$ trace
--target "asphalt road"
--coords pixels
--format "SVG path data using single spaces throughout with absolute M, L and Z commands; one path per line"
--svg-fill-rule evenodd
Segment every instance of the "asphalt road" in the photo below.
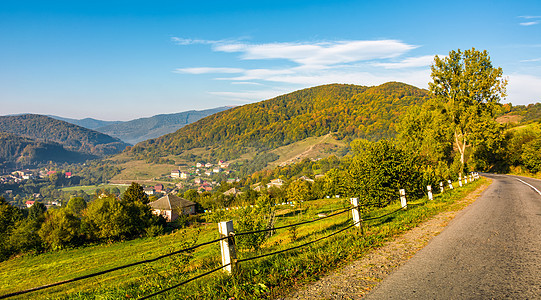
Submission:
M 493 183 L 482 194 L 477 201 L 456 216 L 446 229 L 406 263 L 391 274 L 367 295 L 366 299 L 541 299 L 541 180 L 505 175 L 481 174 L 492 179 Z M 532 189 L 524 181 L 537 189 Z

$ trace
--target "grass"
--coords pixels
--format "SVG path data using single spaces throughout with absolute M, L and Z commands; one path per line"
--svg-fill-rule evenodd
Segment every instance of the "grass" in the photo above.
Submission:
M 98 189 L 103 189 L 108 188 L 110 189 L 116 187 L 120 190 L 121 194 L 125 192 L 129 185 L 125 185 L 105 184 L 101 184 L 99 185 L 80 186 L 76 186 L 63 188 L 61 190 L 66 192 L 83 190 L 84 192 L 88 194 L 92 194 Z
M 482 179 L 459 189 L 435 195 L 434 202 L 424 199 L 413 202 L 419 204 L 382 219 L 366 222 L 364 235 L 352 228 L 329 238 L 302 248 L 239 264 L 235 276 L 217 272 L 161 295 L 156 299 L 226 299 L 230 297 L 245 299 L 275 298 L 305 283 L 313 281 L 336 268 L 360 257 L 370 249 L 381 245 L 398 234 L 416 226 L 439 212 L 461 208 L 457 201 L 488 180 Z M 194 236 L 198 236 L 197 244 L 218 238 L 216 223 L 202 226 L 155 238 L 147 238 L 108 245 L 101 245 L 17 258 L 1 263 L 0 295 L 7 293 L 77 276 L 152 257 L 185 247 Z M 20 298 L 115 299 L 144 296 L 221 265 L 219 246 L 214 244 L 202 247 L 190 256 L 175 256 L 152 263 L 125 269 L 67 285 L 30 294 Z M 341 215 L 296 227 L 296 240 L 292 240 L 291 230 L 282 229 L 269 239 L 258 252 L 240 251 L 237 258 L 241 259 L 281 250 L 308 242 L 335 232 L 351 223 L 349 212 Z M 276 226 L 312 219 L 319 213 L 330 213 L 343 209 L 345 199 L 323 199 L 303 203 L 303 208 L 282 207 Z M 385 208 L 374 210 L 364 217 L 382 215 L 399 207 L 397 202 Z

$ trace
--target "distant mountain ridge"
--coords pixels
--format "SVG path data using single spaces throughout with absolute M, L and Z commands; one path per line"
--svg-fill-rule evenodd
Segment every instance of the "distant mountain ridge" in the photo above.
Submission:
M 0 131 L 46 143 L 54 142 L 60 144 L 67 150 L 88 154 L 95 156 L 103 156 L 117 153 L 122 151 L 129 145 L 116 138 L 107 135 L 102 133 L 49 117 L 43 115 L 29 114 L 14 116 L 0 116 Z
M 48 117 L 74 124 L 85 128 L 95 130 L 98 128 L 110 125 L 118 124 L 124 122 L 122 121 L 108 121 L 100 120 L 92 118 L 76 119 L 63 117 L 52 115 L 48 115 Z
M 146 118 L 141 118 L 129 121 L 121 122 L 97 128 L 95 130 L 120 139 L 125 142 L 132 144 L 136 144 L 142 141 L 159 137 L 166 134 L 174 132 L 186 125 L 199 120 L 204 117 L 232 108 L 227 106 L 204 110 L 192 110 L 178 113 L 166 114 L 161 114 Z
M 130 149 L 130 153 L 140 158 L 162 157 L 182 154 L 185 150 L 204 147 L 210 147 L 214 156 L 228 159 L 238 157 L 250 148 L 260 151 L 267 151 L 314 136 L 322 136 L 331 132 L 338 138 L 364 138 L 374 140 L 393 137 L 396 133 L 395 125 L 401 115 L 411 106 L 423 103 L 430 98 L 429 91 L 402 83 L 391 82 L 372 87 L 342 84 L 331 84 L 300 90 L 268 100 L 237 107 L 211 115 L 191 124 L 187 125 L 173 133 L 140 143 Z

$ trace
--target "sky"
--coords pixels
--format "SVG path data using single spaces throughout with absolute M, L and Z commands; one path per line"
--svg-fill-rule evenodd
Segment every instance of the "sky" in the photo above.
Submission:
M 509 83 L 507 89 L 508 96 L 502 102 L 516 105 L 541 102 L 541 0 L 519 1 L 355 1 L 333 0 L 183 1 L 113 1 L 54 1 L 0 0 L 0 115 L 27 113 L 54 115 L 79 119 L 89 117 L 104 120 L 128 120 L 160 114 L 252 103 L 304 88 L 331 83 L 342 83 L 372 86 L 391 81 L 400 81 L 425 89 L 430 81 L 430 66 L 435 55 L 446 56 L 451 50 L 475 48 L 488 51 L 494 66 L 501 67 Z

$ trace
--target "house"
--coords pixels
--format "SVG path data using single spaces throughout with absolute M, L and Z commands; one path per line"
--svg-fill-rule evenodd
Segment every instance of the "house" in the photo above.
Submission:
M 172 172 L 171 170 L 170 177 L 173 178 L 180 178 L 181 174 L 181 171 L 179 170 L 173 170 Z
M 154 186 L 154 187 L 155 192 L 160 192 L 160 193 L 164 191 L 164 186 L 162 184 L 158 184 Z
M 149 204 L 153 210 L 153 213 L 157 215 L 162 215 L 169 222 L 176 220 L 180 215 L 191 215 L 196 214 L 196 203 L 179 197 L 172 194 L 169 194 Z
M 25 204 L 27 208 L 29 208 L 35 204 L 35 201 L 26 201 Z
M 200 178 L 195 178 L 194 181 L 194 183 L 199 184 L 202 182 Z
M 70 178 L 72 177 L 72 172 L 65 172 L 65 177 L 69 179 Z
M 219 173 L 223 170 L 219 167 L 214 167 L 213 170 L 214 173 Z
M 202 163 L 198 163 L 200 162 L 196 163 L 196 167 L 199 168 L 203 167 L 205 165 Z
M 209 177 L 213 175 L 213 172 L 211 171 L 207 171 L 206 170 L 205 175 L 209 176 Z
M 274 179 L 270 181 L 271 182 L 267 184 L 267 188 L 274 187 L 276 187 L 281 188 L 284 183 L 285 182 L 281 179 Z
M 180 174 L 180 178 L 183 179 L 187 179 L 189 175 L 189 174 L 185 172 L 181 172 Z
M 145 193 L 150 196 L 151 195 L 155 194 L 153 193 L 155 192 L 153 187 L 145 187 L 144 190 Z
M 241 192 L 237 189 L 233 187 L 233 188 L 230 189 L 225 192 L 224 191 L 224 195 L 228 196 L 231 195 L 235 196 L 235 195 L 243 193 Z
M 219 165 L 221 168 L 225 168 L 224 169 L 229 167 L 229 163 L 227 162 L 220 161 Z
M 306 176 L 303 176 L 299 177 L 299 180 L 303 180 L 311 183 L 314 183 L 314 180 Z
M 206 163 L 205 166 L 205 168 L 210 168 L 214 165 L 210 163 Z

